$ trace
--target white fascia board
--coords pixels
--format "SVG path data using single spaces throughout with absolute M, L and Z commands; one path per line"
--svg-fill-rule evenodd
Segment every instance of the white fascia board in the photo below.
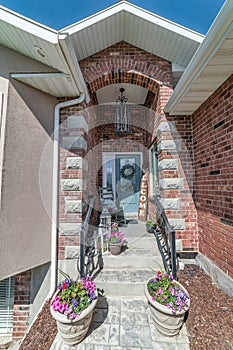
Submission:
M 179 35 L 187 38 L 196 42 L 201 43 L 203 40 L 205 36 L 192 30 L 185 27 L 169 20 L 153 13 L 131 4 L 127 3 L 125 3 L 124 9 L 132 14 L 142 18 L 153 24 L 157 25 L 167 30 L 169 30 Z
M 116 4 L 98 13 L 76 23 L 61 30 L 61 32 L 66 32 L 71 35 L 74 33 L 86 28 L 119 12 L 124 11 L 128 12 L 152 23 L 159 26 L 199 43 L 203 42 L 204 36 L 198 33 L 166 19 L 151 12 L 150 12 L 128 2 L 123 1 Z
M 166 113 L 169 113 L 170 115 L 175 114 L 175 109 L 179 103 L 203 71 L 227 37 L 233 28 L 233 0 L 226 0 L 223 6 L 209 30 L 203 42 L 199 47 L 186 69 L 176 87 L 172 95 L 168 101 L 164 109 Z M 188 114 L 191 114 L 195 111 L 193 111 Z
M 54 44 L 58 42 L 58 38 L 57 37 L 58 31 L 32 20 L 13 11 L 0 5 L 0 20 L 20 29 L 27 32 L 32 34 Z
M 71 35 L 77 32 L 105 19 L 115 14 L 124 10 L 123 6 L 123 2 L 112 6 L 106 9 L 86 18 L 69 26 L 64 28 L 59 31 L 61 33 L 67 33 Z

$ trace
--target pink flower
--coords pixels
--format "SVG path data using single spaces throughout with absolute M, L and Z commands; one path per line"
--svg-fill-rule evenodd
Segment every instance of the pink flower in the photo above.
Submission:
M 59 310 L 61 303 L 60 305 L 60 301 L 55 301 L 52 305 L 53 310 L 57 311 L 58 310 Z
M 62 313 L 63 313 L 65 309 L 64 304 L 60 304 L 59 308 L 58 309 L 59 312 Z
M 69 317 L 71 321 L 72 320 L 77 316 L 75 313 L 71 313 Z

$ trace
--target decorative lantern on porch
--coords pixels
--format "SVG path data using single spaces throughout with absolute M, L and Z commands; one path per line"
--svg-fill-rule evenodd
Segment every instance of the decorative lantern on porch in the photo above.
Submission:
M 120 136 L 127 135 L 130 133 L 129 113 L 129 109 L 127 104 L 126 103 L 128 100 L 123 94 L 125 90 L 124 88 L 120 88 L 119 90 L 120 94 L 116 100 L 115 122 L 115 134 Z
M 100 216 L 100 220 L 99 229 L 101 229 L 101 233 L 102 233 L 102 229 L 104 229 L 110 232 L 111 228 L 111 215 L 106 208 L 104 208 Z

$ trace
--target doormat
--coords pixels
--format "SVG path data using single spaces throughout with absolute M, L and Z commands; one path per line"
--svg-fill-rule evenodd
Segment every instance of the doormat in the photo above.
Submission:
M 129 224 L 138 224 L 138 220 L 134 219 L 130 220 L 127 220 Z

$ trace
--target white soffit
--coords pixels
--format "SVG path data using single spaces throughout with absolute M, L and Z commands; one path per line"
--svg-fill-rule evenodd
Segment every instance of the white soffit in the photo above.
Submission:
M 58 43 L 58 33 L 57 31 L 29 19 L 1 6 L 0 7 L 0 44 L 45 64 L 49 66 L 68 73 L 68 70 L 62 57 Z
M 54 73 L 19 73 L 11 74 L 11 77 L 15 79 L 33 87 L 49 94 L 56 97 L 68 97 L 77 95 L 77 88 L 72 78 L 68 74 L 62 73 Z
M 59 81 L 60 86 L 56 86 L 58 83 L 58 76 L 54 77 L 44 75 L 43 78 L 38 75 L 33 77 L 24 76 L 16 78 L 38 89 L 51 94 L 54 96 L 78 96 L 81 90 L 85 89 L 80 81 L 80 72 L 76 73 L 76 68 L 70 66 L 71 62 L 70 57 L 65 56 L 63 52 L 64 48 L 61 44 L 67 36 L 64 34 L 59 34 L 59 32 L 14 12 L 0 5 L 0 44 L 42 63 L 47 66 L 54 68 L 62 73 L 66 73 L 64 77 L 60 76 Z
M 216 18 L 205 39 L 193 58 L 177 85 L 164 110 L 171 115 L 192 115 L 201 105 L 209 97 L 233 74 L 233 0 L 227 0 Z
M 144 50 L 173 62 L 185 68 L 205 36 L 202 35 L 138 7 L 125 1 L 121 1 L 115 5 L 88 18 L 61 30 L 60 33 L 67 33 L 70 35 L 72 44 L 76 53 L 78 60 L 81 60 L 114 44 L 121 41 L 125 41 Z

